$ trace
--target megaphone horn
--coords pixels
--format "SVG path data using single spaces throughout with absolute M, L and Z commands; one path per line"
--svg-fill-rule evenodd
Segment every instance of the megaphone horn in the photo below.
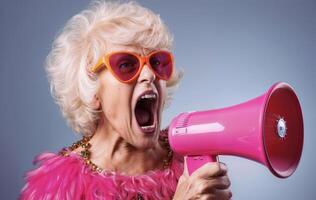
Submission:
M 190 174 L 206 162 L 212 162 L 216 161 L 218 155 L 232 155 L 247 158 L 258 162 L 268 167 L 273 174 L 281 178 L 285 178 L 293 174 L 299 163 L 303 146 L 303 117 L 299 101 L 292 87 L 286 83 L 280 82 L 275 84 L 265 93 L 258 97 L 243 103 L 233 106 L 221 109 L 191 112 L 182 113 L 173 119 L 169 127 L 169 141 L 172 149 L 177 153 L 185 156 L 189 173 Z

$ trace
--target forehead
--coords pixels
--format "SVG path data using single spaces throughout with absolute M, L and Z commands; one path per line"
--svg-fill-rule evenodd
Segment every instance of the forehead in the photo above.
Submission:
M 106 53 L 109 53 L 119 51 L 126 51 L 133 52 L 140 55 L 146 55 L 153 51 L 157 49 L 153 49 L 145 48 L 140 46 L 134 45 L 123 45 L 119 44 L 107 43 L 106 48 Z

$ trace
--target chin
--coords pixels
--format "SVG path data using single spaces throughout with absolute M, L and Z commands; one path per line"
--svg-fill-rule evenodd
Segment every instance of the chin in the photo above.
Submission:
M 133 142 L 133 146 L 134 146 L 138 149 L 148 149 L 156 147 L 158 143 L 159 131 L 157 131 L 153 134 L 149 135 L 148 134 L 146 135 L 142 132 L 139 133 L 138 131 L 136 134 L 141 137 L 136 137 L 137 139 L 138 140 Z

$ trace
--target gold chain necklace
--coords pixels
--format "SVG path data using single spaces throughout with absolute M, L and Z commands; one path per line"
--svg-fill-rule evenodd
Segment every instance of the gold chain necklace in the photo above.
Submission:
M 93 136 L 86 137 L 85 135 L 82 139 L 74 143 L 70 146 L 66 148 L 64 148 L 58 153 L 61 155 L 66 157 L 69 156 L 69 153 L 80 147 L 84 148 L 83 149 L 80 153 L 79 155 L 83 158 L 84 162 L 88 165 L 93 172 L 103 173 L 104 169 L 98 166 L 94 163 L 91 160 L 91 152 L 89 149 L 91 148 L 91 144 L 89 142 L 92 137 Z M 159 137 L 159 141 L 162 146 L 163 147 L 167 149 L 167 156 L 163 161 L 163 168 L 166 169 L 168 168 L 170 164 L 172 159 L 173 153 L 170 147 L 167 135 L 164 134 Z M 166 130 L 161 131 L 165 133 L 169 130 L 164 129 Z

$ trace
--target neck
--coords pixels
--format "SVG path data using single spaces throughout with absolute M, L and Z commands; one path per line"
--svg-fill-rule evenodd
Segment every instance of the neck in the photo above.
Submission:
M 93 137 L 91 138 L 90 143 L 92 145 L 90 149 L 91 153 L 91 161 L 100 167 L 108 171 L 112 171 L 119 172 L 126 175 L 133 175 L 142 174 L 150 170 L 153 170 L 158 168 L 162 168 L 163 162 L 164 152 L 158 143 L 155 147 L 147 149 L 138 149 L 134 147 L 130 144 L 125 141 L 112 127 L 108 126 L 101 122 L 98 127 Z

